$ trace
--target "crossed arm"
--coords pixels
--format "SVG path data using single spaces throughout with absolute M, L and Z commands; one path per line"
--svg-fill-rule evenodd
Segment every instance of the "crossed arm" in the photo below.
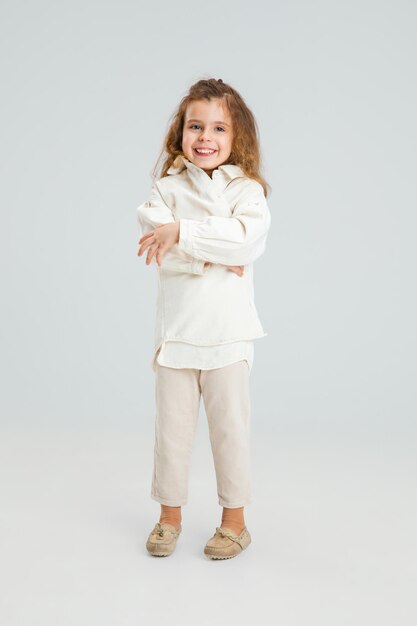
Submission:
M 138 207 L 137 212 L 139 225 L 142 233 L 146 232 L 138 242 L 142 244 L 139 255 L 148 247 L 148 258 L 159 263 L 164 257 L 164 268 L 203 275 L 209 264 L 214 263 L 222 264 L 232 269 L 252 262 L 264 252 L 267 234 L 271 219 L 261 185 L 255 184 L 247 195 L 235 205 L 232 217 L 210 216 L 200 221 L 182 218 L 176 223 L 172 211 L 164 202 L 156 186 L 152 188 L 151 199 Z
M 138 253 L 139 257 L 143 253 L 144 249 L 154 243 L 154 239 L 153 235 L 159 230 L 158 236 L 165 234 L 168 229 L 159 228 L 165 225 L 176 225 L 179 229 L 179 223 L 175 222 L 173 214 L 171 210 L 164 202 L 155 184 L 152 189 L 150 199 L 142 204 L 136 209 L 139 232 L 141 236 L 139 243 L 146 241 L 146 245 L 142 245 Z M 179 272 L 184 272 L 194 274 L 202 274 L 206 271 L 204 260 L 194 258 L 180 250 L 177 243 L 171 244 L 171 247 L 163 253 L 163 264 L 166 269 Z M 155 246 L 148 251 L 147 264 L 160 261 L 161 254 L 155 254 L 159 246 Z

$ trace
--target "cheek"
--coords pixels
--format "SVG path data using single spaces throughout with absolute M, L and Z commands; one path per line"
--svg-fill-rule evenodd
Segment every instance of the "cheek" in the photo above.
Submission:
M 219 146 L 224 150 L 230 151 L 232 146 L 232 142 L 230 138 L 228 137 L 223 137 L 218 140 L 218 142 Z
M 192 142 L 192 137 L 191 137 L 185 133 L 183 136 L 182 143 L 183 148 L 188 148 L 191 146 Z

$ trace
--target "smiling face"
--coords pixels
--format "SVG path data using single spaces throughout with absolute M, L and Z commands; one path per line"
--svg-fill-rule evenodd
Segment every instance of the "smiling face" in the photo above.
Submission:
M 185 115 L 182 140 L 182 150 L 188 160 L 204 170 L 210 176 L 215 169 L 229 158 L 232 149 L 233 133 L 231 116 L 226 106 L 222 106 L 222 101 L 216 98 L 209 101 L 203 100 L 193 101 L 187 107 Z

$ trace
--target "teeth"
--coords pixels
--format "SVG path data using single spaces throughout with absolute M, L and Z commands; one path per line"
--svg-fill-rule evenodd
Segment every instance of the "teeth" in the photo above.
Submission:
M 214 150 L 204 149 L 196 149 L 197 152 L 207 154 L 211 154 L 215 152 Z

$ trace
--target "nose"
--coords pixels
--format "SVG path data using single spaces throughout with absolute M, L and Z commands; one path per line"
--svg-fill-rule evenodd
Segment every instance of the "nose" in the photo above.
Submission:
M 199 140 L 202 141 L 211 140 L 211 137 L 210 130 L 207 128 L 203 129 L 202 129 L 200 133 Z

